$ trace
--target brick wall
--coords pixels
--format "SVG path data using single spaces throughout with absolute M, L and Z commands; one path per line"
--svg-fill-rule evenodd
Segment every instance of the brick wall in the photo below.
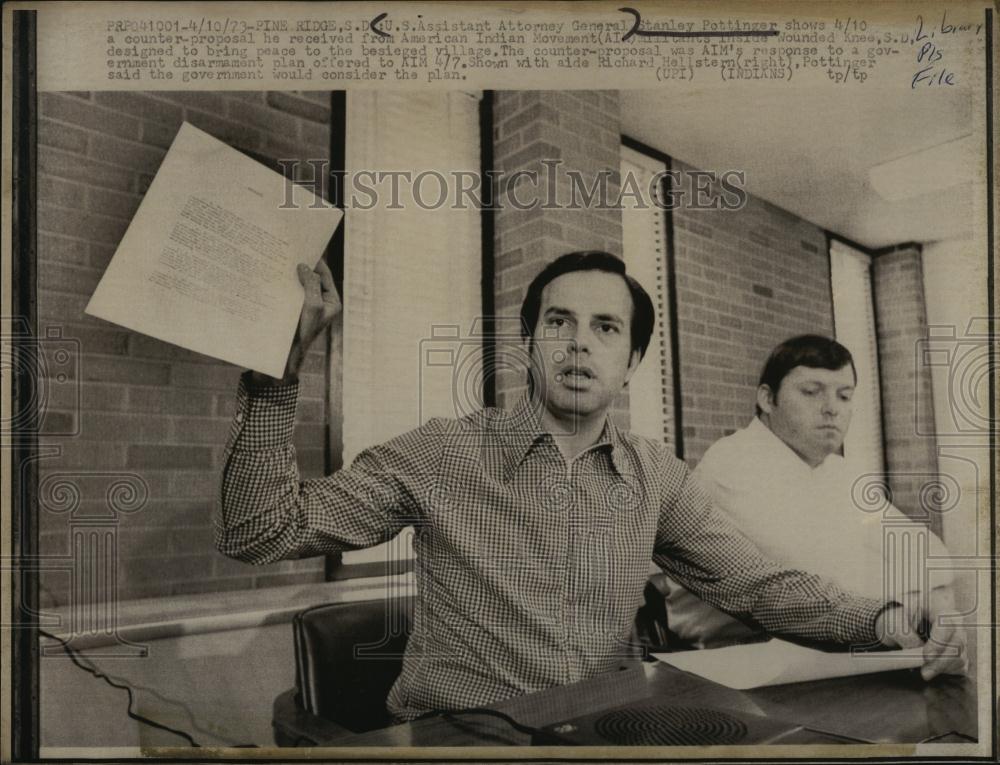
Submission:
M 875 299 L 886 463 L 894 504 L 911 516 L 931 520 L 933 529 L 940 531 L 940 517 L 935 511 L 934 494 L 923 491 L 925 484 L 933 484 L 938 469 L 936 438 L 927 435 L 935 432 L 930 369 L 927 364 L 918 364 L 917 354 L 918 342 L 928 336 L 920 245 L 904 245 L 877 255 L 873 263 L 873 288 Z
M 833 325 L 827 245 L 824 230 L 758 198 L 749 197 L 744 208 L 734 211 L 693 209 L 683 204 L 673 213 L 685 457 L 693 466 L 715 440 L 747 425 L 754 412 L 755 393 L 760 371 L 772 347 L 791 336 L 808 332 L 832 335 Z M 684 175 L 679 186 L 691 198 L 692 176 Z M 694 168 L 675 160 L 674 169 L 686 173 Z
M 80 497 L 75 510 L 65 510 L 77 500 L 50 496 L 41 509 L 42 551 L 59 563 L 70 551 L 70 527 L 106 514 L 108 491 L 124 475 L 135 475 L 149 490 L 143 509 L 104 520 L 118 541 L 118 595 L 132 597 L 242 588 L 321 579 L 321 559 L 252 568 L 223 558 L 212 548 L 211 515 L 238 370 L 83 315 L 83 309 L 183 118 L 241 149 L 267 157 L 327 157 L 329 110 L 327 94 L 255 93 L 42 93 L 39 137 L 39 323 L 79 342 L 81 352 L 69 385 L 52 385 L 46 422 L 51 431 L 77 431 L 74 437 L 47 437 L 43 443 L 61 451 L 39 462 L 43 488 L 58 489 L 62 475 Z M 782 339 L 804 332 L 833 333 L 826 236 L 820 228 L 752 196 L 740 211 L 676 210 L 673 218 L 686 458 L 694 465 L 713 441 L 745 425 L 752 415 L 757 377 L 767 353 Z M 504 92 L 494 94 L 494 167 L 507 176 L 521 169 L 538 173 L 538 186 L 518 192 L 524 197 L 568 199 L 567 170 L 577 170 L 589 184 L 601 173 L 610 173 L 609 194 L 617 194 L 620 138 L 619 102 L 616 92 Z M 621 222 L 618 210 L 515 208 L 504 203 L 495 216 L 495 312 L 514 321 L 499 328 L 514 331 L 524 289 L 543 265 L 566 251 L 598 248 L 621 254 Z M 916 317 L 912 295 L 921 295 L 918 273 L 907 252 L 882 256 L 875 262 L 890 468 L 926 464 L 926 453 L 905 454 L 896 430 L 907 422 L 890 403 L 906 373 L 902 361 Z M 322 472 L 328 385 L 323 351 L 315 350 L 304 375 L 297 442 L 305 474 Z M 497 390 L 499 405 L 509 406 L 524 391 L 524 371 L 515 342 L 501 343 Z M 42 577 L 47 589 L 63 601 L 71 578 L 64 571 Z M 552 191 L 543 160 L 560 161 Z M 616 416 L 627 427 L 627 396 L 616 401 Z M 896 499 L 906 505 L 908 488 L 901 486 Z
M 761 200 L 750 198 L 745 208 L 736 212 L 677 209 L 674 219 L 685 451 L 693 465 L 713 441 L 745 425 L 752 415 L 759 368 L 774 345 L 792 335 L 807 332 L 833 333 L 826 235 L 822 229 Z M 561 170 L 579 170 L 589 184 L 604 169 L 615 173 L 608 187 L 612 200 L 617 192 L 621 136 L 616 92 L 497 92 L 494 102 L 495 168 L 503 174 L 532 169 L 542 178 L 537 193 L 544 200 L 549 192 L 543 160 L 561 160 Z M 527 284 L 546 262 L 569 250 L 598 248 L 621 254 L 621 220 L 619 211 L 594 209 L 518 210 L 505 205 L 495 214 L 496 304 L 498 315 L 516 317 Z M 523 373 L 513 364 L 498 375 L 498 402 L 507 406 L 524 391 Z M 616 416 L 627 425 L 627 394 L 615 401 Z M 568 196 L 565 172 L 558 173 L 558 194 Z M 675 169 L 692 170 L 678 161 Z M 526 189 L 519 198 L 532 198 Z
M 621 255 L 622 242 L 620 213 L 616 210 L 599 210 L 593 206 L 567 210 L 561 203 L 570 199 L 570 181 L 566 171 L 578 171 L 589 188 L 601 172 L 609 176 L 608 187 L 612 200 L 617 195 L 620 142 L 619 98 L 617 92 L 593 91 L 553 92 L 546 91 L 496 92 L 494 100 L 494 168 L 505 177 L 522 170 L 537 173 L 539 180 L 536 190 L 526 184 L 516 192 L 518 201 L 554 199 L 564 209 L 544 209 L 539 204 L 528 210 L 518 210 L 502 197 L 495 221 L 495 276 L 496 314 L 512 319 L 500 328 L 511 327 L 516 335 L 520 307 L 527 285 L 543 266 L 565 252 L 597 248 Z M 516 352 L 517 343 L 499 341 L 497 393 L 499 406 L 510 406 L 525 390 L 524 366 Z M 615 405 L 617 415 L 627 425 L 627 400 L 623 395 Z M 553 184 L 544 161 L 559 161 Z
M 67 600 L 72 576 L 63 567 L 70 555 L 77 560 L 77 585 L 95 561 L 71 546 L 96 542 L 101 535 L 72 536 L 73 529 L 105 530 L 118 545 L 111 580 L 116 581 L 119 599 L 256 587 L 322 579 L 323 559 L 287 562 L 257 569 L 225 558 L 213 549 L 211 517 L 239 369 L 84 315 L 84 308 L 183 119 L 235 147 L 269 159 L 329 157 L 329 93 L 40 93 L 38 136 L 38 310 L 40 335 L 52 326 L 80 346 L 68 382 L 51 384 L 39 463 L 41 551 L 58 571 L 43 576 L 43 602 Z M 323 471 L 327 387 L 326 351 L 319 347 L 310 355 L 302 381 L 298 434 L 299 462 L 306 476 Z M 129 513 L 129 487 L 149 495 L 144 507 Z M 110 585 L 90 584 L 77 598 L 105 597 Z M 124 511 L 109 511 L 109 501 Z M 60 453 L 45 457 L 49 447 Z

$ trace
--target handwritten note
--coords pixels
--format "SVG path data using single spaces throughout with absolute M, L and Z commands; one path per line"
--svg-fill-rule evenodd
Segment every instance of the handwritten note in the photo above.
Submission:
M 951 86 L 957 84 L 957 76 L 954 70 L 949 69 L 945 53 L 948 41 L 967 34 L 980 35 L 983 27 L 983 23 L 954 23 L 949 21 L 947 10 L 943 10 L 939 22 L 927 25 L 922 15 L 917 16 L 915 33 L 913 42 L 918 46 L 917 63 L 921 67 L 913 76 L 910 88 L 941 86 Z

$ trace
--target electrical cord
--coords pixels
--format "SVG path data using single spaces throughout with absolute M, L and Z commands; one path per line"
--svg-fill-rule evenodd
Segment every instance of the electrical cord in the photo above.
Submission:
M 182 730 L 176 729 L 139 714 L 133 711 L 134 696 L 132 687 L 118 678 L 113 678 L 104 673 L 95 666 L 86 664 L 82 660 L 82 656 L 65 640 L 42 629 L 37 629 L 38 634 L 56 642 L 60 644 L 67 655 L 76 666 L 97 678 L 105 681 L 109 686 L 126 691 L 128 698 L 128 705 L 126 711 L 128 717 L 148 726 L 171 733 L 188 741 L 191 747 L 202 748 L 191 735 Z M 256 743 L 231 745 L 235 748 L 258 748 Z
M 77 651 L 70 646 L 68 642 L 44 630 L 38 629 L 39 634 L 62 645 L 63 649 L 76 666 L 98 678 L 103 680 L 112 687 L 126 691 L 128 695 L 128 705 L 126 711 L 128 717 L 146 725 L 169 732 L 187 740 L 192 747 L 200 748 L 201 746 L 187 732 L 170 727 L 145 717 L 133 711 L 134 697 L 132 689 L 129 685 L 120 683 L 102 672 L 94 666 L 88 666 L 82 662 Z
M 145 725 L 171 733 L 188 741 L 191 747 L 202 748 L 191 735 L 182 730 L 176 729 L 139 714 L 133 711 L 134 697 L 132 687 L 105 674 L 94 666 L 89 666 L 83 663 L 79 654 L 68 642 L 42 629 L 37 629 L 38 634 L 59 643 L 67 655 L 77 667 L 106 682 L 109 686 L 126 691 L 128 697 L 127 716 Z M 426 719 L 438 716 L 453 718 L 469 715 L 480 715 L 494 717 L 505 722 L 518 732 L 531 736 L 541 733 L 540 729 L 523 724 L 503 712 L 485 708 L 468 708 L 449 710 L 435 710 L 422 715 L 416 719 Z M 929 737 L 919 743 L 927 743 L 951 736 L 960 737 L 973 742 L 978 740 L 955 730 L 947 733 Z M 258 748 L 257 743 L 231 745 L 235 748 Z
M 948 738 L 960 738 L 972 743 L 978 743 L 978 738 L 966 734 L 956 730 L 952 730 L 945 733 L 931 736 L 922 740 L 917 743 L 929 743 Z
M 190 724 L 190 729 L 194 732 L 198 732 L 210 736 L 214 733 L 199 726 L 191 710 L 186 703 L 180 700 L 168 697 L 153 688 L 133 683 L 128 683 L 134 691 L 146 694 L 168 705 L 176 706 L 183 710 Z M 117 682 L 124 683 L 125 681 L 120 678 L 113 677 Z

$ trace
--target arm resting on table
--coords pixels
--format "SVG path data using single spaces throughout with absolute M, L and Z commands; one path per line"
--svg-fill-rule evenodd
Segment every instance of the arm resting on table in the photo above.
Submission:
M 754 544 L 720 513 L 713 508 L 711 501 L 698 483 L 689 476 L 664 503 L 661 512 L 654 561 L 691 591 L 710 604 L 752 625 L 761 627 L 771 633 L 792 635 L 814 641 L 874 645 L 879 643 L 874 622 L 889 604 L 847 593 L 825 579 L 802 571 L 785 569 L 762 555 Z

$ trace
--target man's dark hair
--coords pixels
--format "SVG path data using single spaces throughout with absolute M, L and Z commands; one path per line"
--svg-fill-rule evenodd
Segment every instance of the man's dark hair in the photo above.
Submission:
M 522 339 L 532 336 L 539 317 L 542 293 L 545 287 L 556 278 L 565 274 L 580 271 L 596 270 L 619 275 L 623 278 L 632 298 L 633 309 L 630 325 L 631 351 L 638 351 L 641 360 L 648 348 L 654 325 L 655 313 L 652 301 L 642 286 L 633 278 L 627 274 L 625 263 L 619 258 L 605 251 L 581 251 L 565 254 L 548 264 L 533 280 L 527 290 L 520 312 Z
M 832 338 L 811 334 L 806 334 L 787 339 L 773 349 L 764 366 L 759 381 L 759 385 L 767 385 L 776 399 L 782 380 L 796 367 L 801 366 L 834 370 L 838 370 L 850 364 L 856 384 L 857 375 L 852 356 L 848 349 Z M 757 415 L 763 413 L 758 405 L 755 410 Z

